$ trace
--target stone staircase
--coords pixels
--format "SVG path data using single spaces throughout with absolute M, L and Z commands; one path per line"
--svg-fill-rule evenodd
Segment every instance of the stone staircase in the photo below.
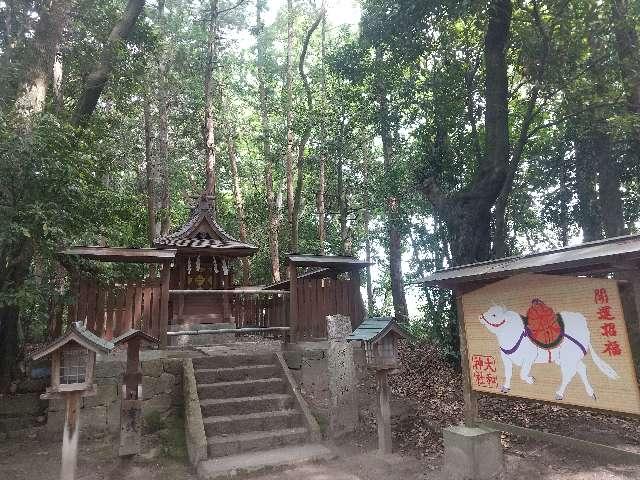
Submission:
M 236 355 L 224 355 L 194 358 L 193 363 L 208 450 L 208 459 L 199 463 L 198 468 L 199 477 L 207 480 L 234 478 L 280 469 L 301 463 L 326 459 L 332 456 L 327 448 L 317 443 L 319 432 L 316 424 L 299 395 L 282 359 L 278 354 L 270 352 Z

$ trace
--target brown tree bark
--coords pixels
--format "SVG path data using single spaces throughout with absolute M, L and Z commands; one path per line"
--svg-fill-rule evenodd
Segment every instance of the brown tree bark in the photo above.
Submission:
M 363 177 L 364 189 L 363 202 L 364 206 L 363 219 L 363 226 L 365 242 L 365 258 L 366 262 L 371 263 L 371 254 L 372 250 L 370 234 L 370 208 L 368 190 L 369 192 L 369 166 L 371 153 L 371 149 L 367 140 L 365 140 L 363 154 Z M 371 274 L 371 267 L 368 265 L 366 270 L 367 311 L 370 316 L 373 312 L 375 304 L 374 302 L 372 281 Z
M 98 100 L 110 77 L 116 60 L 116 53 L 121 44 L 125 42 L 129 36 L 144 6 L 145 0 L 128 0 L 125 10 L 121 18 L 111 31 L 104 46 L 97 63 L 86 79 L 81 96 L 78 102 L 72 119 L 74 124 L 78 125 L 84 123 L 92 114 L 96 107 Z
M 640 46 L 636 25 L 630 12 L 627 0 L 613 0 L 611 15 L 616 41 L 617 52 L 626 86 L 628 102 L 628 109 L 630 113 L 640 116 Z M 638 136 L 637 140 L 640 141 L 640 128 L 637 129 Z
M 234 128 L 231 126 L 228 131 L 227 143 L 228 153 L 231 169 L 233 185 L 234 200 L 239 224 L 239 233 L 240 241 L 247 242 L 247 235 L 245 215 L 241 188 L 240 185 L 240 178 L 238 174 L 236 140 Z M 242 284 L 247 287 L 250 283 L 250 262 L 248 257 L 241 258 L 242 266 Z
M 214 107 L 214 97 L 217 86 L 218 40 L 218 0 L 210 0 L 209 7 L 210 7 L 208 29 L 207 57 L 204 76 L 204 97 L 205 109 L 203 134 L 205 153 L 205 165 L 206 183 L 205 194 L 213 198 L 212 202 L 214 213 L 217 209 L 216 186 L 216 123 Z
M 160 191 L 160 174 L 154 150 L 152 146 L 153 140 L 153 126 L 152 124 L 153 120 L 149 95 L 145 92 L 143 100 L 144 145 L 145 149 L 146 173 L 147 214 L 148 228 L 148 240 L 150 245 L 153 245 L 154 240 L 160 235 L 160 224 L 158 220 L 158 213 L 159 203 L 158 199 Z
M 256 0 L 256 22 L 258 81 L 261 119 L 262 139 L 262 152 L 265 169 L 265 184 L 268 213 L 268 232 L 272 279 L 274 283 L 281 280 L 279 258 L 279 242 L 278 238 L 279 228 L 279 223 L 272 169 L 274 167 L 271 155 L 268 110 L 265 80 L 265 50 L 263 34 L 264 26 L 262 22 L 261 15 L 265 5 L 265 0 Z
M 294 203 L 291 227 L 290 249 L 292 253 L 298 252 L 298 246 L 299 236 L 298 232 L 299 222 L 299 217 L 301 209 L 302 193 L 304 181 L 304 173 L 305 153 L 306 145 L 311 135 L 312 127 L 311 117 L 313 116 L 313 105 L 311 88 L 306 74 L 304 68 L 305 61 L 309 44 L 311 37 L 321 21 L 325 11 L 322 8 L 319 13 L 307 31 L 304 38 L 301 52 L 298 64 L 299 73 L 303 83 L 306 98 L 307 114 L 307 120 L 298 146 L 297 163 L 297 173 L 294 197 Z
M 292 118 L 292 81 L 291 60 L 293 37 L 293 9 L 292 0 L 287 0 L 287 39 L 286 62 L 286 156 L 285 160 L 286 176 L 286 192 L 288 219 L 290 226 L 293 221 L 294 196 L 293 185 L 293 141 Z
M 597 177 L 597 163 L 593 153 L 593 145 L 590 138 L 580 137 L 575 140 L 576 193 L 578 198 L 578 222 L 583 232 L 583 241 L 587 242 L 602 239 L 602 226 L 596 189 Z
M 441 190 L 435 178 L 431 177 L 424 180 L 421 188 L 422 192 L 432 204 L 438 216 L 444 220 L 449 234 L 453 264 L 459 265 L 488 259 L 490 255 L 491 237 L 491 211 L 504 185 L 509 164 L 508 98 L 508 83 L 506 58 L 512 11 L 511 0 L 491 0 L 488 9 L 488 22 L 484 42 L 485 82 L 485 117 L 486 145 L 485 150 L 474 176 L 467 188 L 457 193 L 446 193 Z
M 170 196 L 169 185 L 168 130 L 168 85 L 167 78 L 169 66 L 169 54 L 165 49 L 161 49 L 158 54 L 157 63 L 157 94 L 158 114 L 157 159 L 160 182 L 159 200 L 160 218 L 160 235 L 165 235 L 169 233 L 170 227 Z M 164 8 L 165 4 L 164 0 L 158 1 L 158 20 L 162 32 L 166 37 L 166 21 L 164 13 Z
M 22 78 L 17 89 L 17 94 L 15 103 L 16 111 L 22 118 L 27 119 L 32 115 L 43 111 L 47 92 L 47 86 L 52 74 L 61 37 L 68 20 L 73 0 L 53 0 L 49 2 L 45 2 L 39 14 L 40 19 L 37 23 L 33 40 L 28 51 Z
M 63 84 L 63 70 L 62 55 L 59 49 L 55 54 L 55 59 L 52 71 L 52 82 L 54 103 L 55 111 L 59 113 L 63 111 L 64 107 Z
M 318 172 L 317 212 L 318 220 L 318 232 L 319 254 L 324 255 L 326 250 L 325 246 L 326 240 L 325 211 L 326 169 L 326 154 L 327 150 L 326 145 L 326 130 L 324 117 L 320 121 L 321 132 L 320 137 L 320 150 Z M 326 23 L 326 10 L 322 18 L 321 33 L 321 80 L 322 104 L 324 107 L 327 96 L 326 87 L 325 57 Z
M 386 210 L 387 216 L 387 223 L 388 247 L 390 269 L 391 287 L 395 316 L 399 322 L 405 322 L 409 320 L 403 281 L 402 264 L 402 237 L 398 227 L 397 208 L 397 198 L 391 195 L 387 200 Z M 376 92 L 378 107 L 378 129 L 382 140 L 384 173 L 390 175 L 394 155 L 386 87 L 383 75 L 383 53 L 379 46 L 376 50 L 376 65 L 379 72 L 376 81 Z

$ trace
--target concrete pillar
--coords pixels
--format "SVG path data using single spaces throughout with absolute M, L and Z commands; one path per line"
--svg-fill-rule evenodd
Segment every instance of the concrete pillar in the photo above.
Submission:
M 502 472 L 504 463 L 503 454 L 499 431 L 480 428 L 473 428 L 460 425 L 447 428 L 443 430 L 443 437 L 445 450 L 444 461 L 444 477 L 451 480 L 490 480 L 498 478 Z
M 352 333 L 350 317 L 342 315 L 327 316 L 327 333 L 328 339 L 327 362 L 330 398 L 329 419 L 329 430 L 332 437 L 336 437 L 355 430 L 358 422 L 358 415 L 357 378 L 352 346 L 346 341 L 346 337 Z

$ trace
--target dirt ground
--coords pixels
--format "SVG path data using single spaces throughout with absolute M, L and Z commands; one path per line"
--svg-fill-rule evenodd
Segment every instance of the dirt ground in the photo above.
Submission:
M 330 446 L 337 456 L 335 460 L 325 463 L 304 465 L 294 469 L 262 476 L 255 480 L 438 480 L 447 480 L 441 472 L 442 455 L 418 457 L 411 455 L 395 455 L 381 456 L 375 452 L 375 446 L 370 437 L 363 438 L 362 434 L 343 439 L 337 444 Z M 522 479 L 567 480 L 640 480 L 640 465 L 615 464 L 549 445 L 512 438 L 505 459 L 506 469 L 500 480 Z M 77 476 L 78 480 L 192 480 L 196 478 L 191 468 L 182 459 L 170 458 L 156 446 L 145 455 L 132 461 L 123 462 L 117 459 L 114 452 L 114 444 L 109 437 L 85 439 L 81 443 Z M 54 439 L 45 439 L 36 430 L 20 439 L 5 439 L 0 442 L 0 480 L 49 480 L 58 478 L 60 462 L 60 443 Z

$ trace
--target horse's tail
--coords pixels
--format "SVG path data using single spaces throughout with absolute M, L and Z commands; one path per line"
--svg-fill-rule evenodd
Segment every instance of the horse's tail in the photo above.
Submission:
M 590 349 L 591 356 L 594 362 L 599 369 L 608 377 L 612 379 L 617 379 L 620 377 L 617 373 L 612 367 L 599 357 L 593 348 L 592 345 Z

